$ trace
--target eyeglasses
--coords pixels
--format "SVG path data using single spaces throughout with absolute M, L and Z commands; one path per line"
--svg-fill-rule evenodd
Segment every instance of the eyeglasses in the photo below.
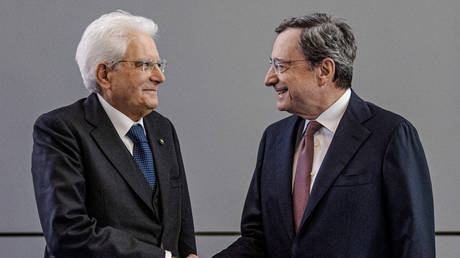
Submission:
M 288 70 L 292 65 L 293 67 L 292 63 L 304 61 L 305 62 L 307 62 L 307 60 L 296 60 L 282 61 L 276 58 L 273 58 L 273 60 L 270 56 L 269 61 L 270 65 L 274 68 L 276 74 L 279 75 L 284 72 Z
M 121 60 L 114 63 L 111 66 L 112 70 L 118 63 L 126 62 L 124 63 L 130 63 L 134 64 L 135 69 L 142 70 L 140 71 L 151 73 L 156 66 L 160 71 L 164 73 L 166 66 L 167 62 L 164 58 L 159 61 L 155 62 L 151 61 L 133 60 Z

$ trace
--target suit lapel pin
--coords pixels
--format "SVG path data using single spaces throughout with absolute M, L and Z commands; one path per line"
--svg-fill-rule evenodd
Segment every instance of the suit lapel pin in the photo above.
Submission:
M 159 141 L 159 142 L 162 146 L 165 142 L 164 139 L 160 138 Z

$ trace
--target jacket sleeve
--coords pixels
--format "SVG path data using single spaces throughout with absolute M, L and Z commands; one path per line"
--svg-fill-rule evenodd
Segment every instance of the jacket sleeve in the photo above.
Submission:
M 106 225 L 99 225 L 96 219 L 88 215 L 85 203 L 87 197 L 85 187 L 85 170 L 82 160 L 82 154 L 74 129 L 55 116 L 43 115 L 35 122 L 33 137 L 34 141 L 32 157 L 32 173 L 37 206 L 42 227 L 47 246 L 46 252 L 52 257 L 165 257 L 165 251 L 148 243 L 143 242 L 135 238 L 131 234 Z
M 416 130 L 409 122 L 403 121 L 394 131 L 386 152 L 383 166 L 384 192 L 387 215 L 390 222 L 390 230 L 392 245 L 392 257 L 402 257 L 435 258 L 435 252 L 434 212 L 432 190 L 429 172 L 424 152 Z
M 260 180 L 264 158 L 265 149 L 266 131 L 261 140 L 258 152 L 257 164 L 250 184 L 242 214 L 241 227 L 241 237 L 239 238 L 232 244 L 230 246 L 214 256 L 215 258 L 234 257 L 267 257 L 266 252 L 263 223 L 262 218 L 262 211 L 260 191 Z
M 173 125 L 171 122 L 172 134 L 173 132 L 174 145 L 178 159 L 180 174 L 182 179 L 181 214 L 181 224 L 179 238 L 179 257 L 185 257 L 191 254 L 197 254 L 194 226 L 191 206 L 189 194 L 185 172 L 179 143 L 177 135 Z

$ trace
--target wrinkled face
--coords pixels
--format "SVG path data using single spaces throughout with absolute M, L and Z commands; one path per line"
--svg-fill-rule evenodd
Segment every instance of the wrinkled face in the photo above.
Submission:
M 265 80 L 265 86 L 273 86 L 277 96 L 277 106 L 280 111 L 286 111 L 290 113 L 299 115 L 305 118 L 315 118 L 319 115 L 321 110 L 320 99 L 321 92 L 318 86 L 318 68 L 314 68 L 310 72 L 308 62 L 304 61 L 288 62 L 296 60 L 306 60 L 298 44 L 299 37 L 302 31 L 300 28 L 289 28 L 278 35 L 273 47 L 271 58 L 280 62 L 286 68 L 290 68 L 277 75 L 272 65 L 268 71 Z
M 119 62 L 110 73 L 110 88 L 105 91 L 108 102 L 117 109 L 129 117 L 134 121 L 136 121 L 148 114 L 158 106 L 158 85 L 165 80 L 164 74 L 156 67 L 151 71 L 143 71 L 141 67 L 136 67 L 136 64 L 132 62 Z M 128 35 L 129 42 L 124 56 L 122 60 L 129 61 L 149 61 L 158 62 L 160 58 L 155 42 L 149 35 L 141 32 L 135 32 Z

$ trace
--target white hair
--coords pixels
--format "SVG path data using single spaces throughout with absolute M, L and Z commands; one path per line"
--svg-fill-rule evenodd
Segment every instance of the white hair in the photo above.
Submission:
M 85 87 L 91 92 L 98 92 L 98 87 L 95 75 L 95 69 L 100 62 L 113 63 L 122 59 L 125 54 L 126 49 L 129 44 L 127 34 L 139 31 L 149 34 L 153 39 L 158 29 L 157 24 L 150 19 L 144 17 L 131 15 L 130 13 L 120 10 L 105 14 L 91 23 L 86 29 L 77 48 L 76 54 L 76 58 L 83 80 Z

